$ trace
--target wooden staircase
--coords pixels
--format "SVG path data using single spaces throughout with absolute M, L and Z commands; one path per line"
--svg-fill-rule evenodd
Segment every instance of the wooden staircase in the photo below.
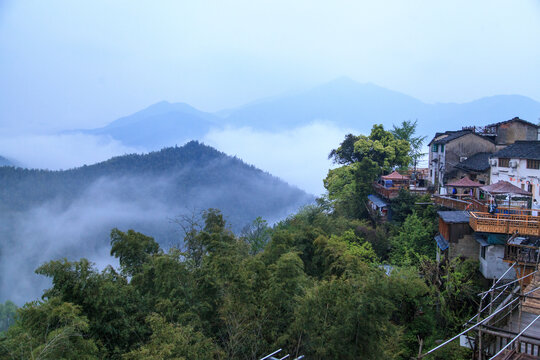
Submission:
M 523 292 L 525 294 L 531 291 L 525 299 L 522 304 L 522 311 L 530 313 L 537 315 L 540 315 L 540 289 L 534 291 L 532 290 L 536 289 L 540 287 L 540 273 L 538 272 L 533 275 L 533 279 L 525 288 Z

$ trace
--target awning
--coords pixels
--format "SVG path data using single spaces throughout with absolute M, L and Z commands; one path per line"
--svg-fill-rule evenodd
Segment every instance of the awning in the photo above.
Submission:
M 490 245 L 483 236 L 477 235 L 475 235 L 475 240 L 483 247 L 488 246 Z
M 447 184 L 444 186 L 451 187 L 463 187 L 467 188 L 476 187 L 480 187 L 483 185 L 479 183 L 475 181 L 474 181 L 467 177 L 465 177 L 461 179 Z
M 489 185 L 480 187 L 480 189 L 493 195 L 506 194 L 518 195 L 531 196 L 531 193 L 520 188 L 504 180 L 501 180 L 496 183 Z
M 387 207 L 388 205 L 387 203 L 377 196 L 375 195 L 369 195 L 366 197 L 378 207 L 380 208 Z
M 434 238 L 439 248 L 443 251 L 447 249 L 448 249 L 449 245 L 448 241 L 446 241 L 442 235 L 439 234 Z
M 408 180 L 410 179 L 409 176 L 399 174 L 397 171 L 395 171 L 388 175 L 387 175 L 380 177 L 384 180 Z

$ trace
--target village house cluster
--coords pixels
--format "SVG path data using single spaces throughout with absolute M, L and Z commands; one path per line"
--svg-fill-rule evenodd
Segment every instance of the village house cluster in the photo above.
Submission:
M 510 120 L 481 127 L 472 127 L 438 133 L 429 141 L 428 168 L 400 173 L 396 171 L 382 177 L 374 185 L 374 193 L 368 197 L 367 206 L 375 221 L 386 221 L 392 218 L 390 203 L 403 190 L 431 195 L 429 203 L 439 206 L 439 230 L 434 239 L 436 258 L 441 265 L 457 258 L 478 260 L 481 274 L 493 282 L 489 315 L 513 301 L 520 305 L 507 312 L 507 319 L 494 326 L 478 322 L 474 330 L 479 332 L 477 338 L 487 334 L 492 336 L 484 342 L 482 351 L 488 354 L 501 353 L 510 356 L 510 350 L 524 358 L 540 359 L 540 321 L 533 324 L 540 316 L 540 273 L 538 269 L 540 249 L 540 175 L 540 126 L 516 117 Z M 471 346 L 469 337 L 461 342 L 465 346 Z M 479 316 L 487 316 L 480 309 Z M 510 359 L 517 359 L 522 357 L 503 357 Z

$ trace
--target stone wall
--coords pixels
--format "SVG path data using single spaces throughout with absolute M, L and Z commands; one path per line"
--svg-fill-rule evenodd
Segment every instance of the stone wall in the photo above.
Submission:
M 456 242 L 450 244 L 449 252 L 449 256 L 450 260 L 459 257 L 469 258 L 477 260 L 479 255 L 479 249 L 480 245 L 474 238 L 472 234 L 470 235 L 465 235 Z

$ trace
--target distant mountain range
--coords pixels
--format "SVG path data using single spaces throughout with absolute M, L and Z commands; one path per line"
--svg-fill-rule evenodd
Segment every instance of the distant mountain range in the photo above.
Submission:
M 200 139 L 213 127 L 221 125 L 221 119 L 212 114 L 203 112 L 183 103 L 169 103 L 164 101 L 150 106 L 143 110 L 129 116 L 124 117 L 114 121 L 105 127 L 82 131 L 92 135 L 107 135 L 119 141 L 128 146 L 150 149 L 159 149 L 166 146 L 171 146 L 186 140 Z
M 156 149 L 194 139 L 202 139 L 211 128 L 236 127 L 248 126 L 254 129 L 277 132 L 305 125 L 317 120 L 331 121 L 338 127 L 351 129 L 363 133 L 368 132 L 374 123 L 382 123 L 387 129 L 406 120 L 418 120 L 418 132 L 429 137 L 438 131 L 459 129 L 463 126 L 474 125 L 485 125 L 517 117 L 536 123 L 540 116 L 540 103 L 524 96 L 516 95 L 501 95 L 488 97 L 465 103 L 443 103 L 429 104 L 407 95 L 380 87 L 370 83 L 362 84 L 347 78 L 340 78 L 328 83 L 290 95 L 281 96 L 260 100 L 238 108 L 229 109 L 212 114 L 198 110 L 186 104 L 161 102 L 129 116 L 117 120 L 102 128 L 83 131 L 89 134 L 107 135 L 127 145 L 151 149 Z
M 32 170 L 10 167 L 0 167 L 0 233 L 3 239 L 0 243 L 0 303 L 7 298 L 21 302 L 40 295 L 44 279 L 31 274 L 44 261 L 66 257 L 74 259 L 84 257 L 99 263 L 102 258 L 108 263 L 109 235 L 112 228 L 117 227 L 124 231 L 132 229 L 154 237 L 165 247 L 172 245 L 183 248 L 182 220 L 184 216 L 200 223 L 200 212 L 212 208 L 220 209 L 232 230 L 238 232 L 259 216 L 270 222 L 280 220 L 312 201 L 314 197 L 238 159 L 196 142 L 190 142 L 181 147 L 173 147 L 141 155 L 132 154 L 113 158 L 105 162 L 64 171 Z

